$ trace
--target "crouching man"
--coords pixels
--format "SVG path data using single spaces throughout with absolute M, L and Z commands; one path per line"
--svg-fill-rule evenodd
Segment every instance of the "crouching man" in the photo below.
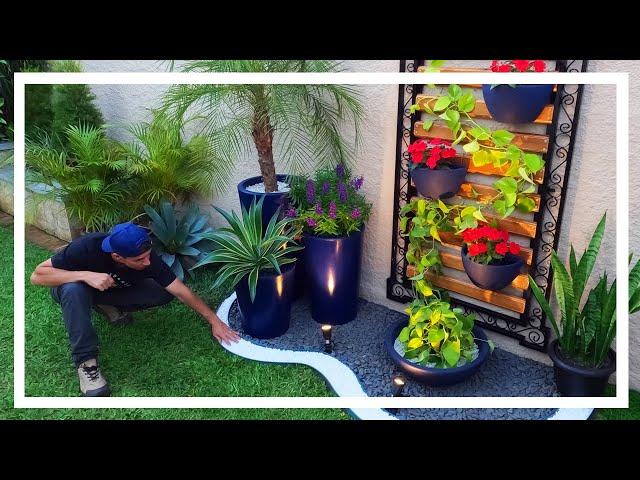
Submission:
M 239 336 L 224 323 L 219 318 L 203 301 L 191 291 L 151 249 L 151 239 L 144 229 L 132 223 L 115 225 L 110 234 L 100 233 L 91 233 L 76 239 L 52 257 L 38 265 L 31 276 L 31 284 L 50 287 L 52 296 L 61 306 L 62 314 L 70 342 L 72 358 L 77 368 L 81 392 L 86 396 L 110 396 L 110 388 L 100 371 L 97 360 L 98 352 L 98 338 L 91 321 L 92 308 L 96 310 L 114 324 L 131 323 L 131 312 L 167 304 L 175 297 L 205 318 L 211 326 L 213 335 L 220 343 L 238 342 Z

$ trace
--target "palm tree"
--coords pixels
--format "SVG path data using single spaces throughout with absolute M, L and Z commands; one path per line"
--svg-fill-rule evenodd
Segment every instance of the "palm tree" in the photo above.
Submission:
M 285 167 L 293 174 L 301 172 L 301 167 L 322 166 L 353 162 L 359 138 L 359 126 L 363 112 L 359 95 L 353 87 L 341 85 L 216 85 L 175 85 L 170 87 L 163 98 L 163 110 L 182 117 L 188 111 L 204 116 L 203 133 L 209 137 L 217 154 L 223 181 L 228 182 L 236 160 L 240 156 L 252 153 L 251 140 L 257 151 L 259 164 L 266 192 L 278 191 L 274 161 L 274 147 L 284 160 Z M 190 72 L 336 72 L 340 64 L 331 61 L 311 60 L 201 60 L 187 62 L 181 70 Z M 344 139 L 338 128 L 346 121 L 351 121 L 355 135 L 353 145 Z

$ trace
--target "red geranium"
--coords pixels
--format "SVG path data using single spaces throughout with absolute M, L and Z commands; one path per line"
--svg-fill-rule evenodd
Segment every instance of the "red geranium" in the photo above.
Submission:
M 412 163 L 417 167 L 418 167 L 425 163 L 428 168 L 433 169 L 437 168 L 438 162 L 442 159 L 454 158 L 457 154 L 455 148 L 451 147 L 451 142 L 440 139 L 431 139 L 428 143 L 421 139 L 409 145 L 408 150 L 411 156 Z
M 508 241 L 509 237 L 509 233 L 505 230 L 501 230 L 487 225 L 483 225 L 478 227 L 464 230 L 462 233 L 463 240 L 467 247 L 469 256 L 474 257 L 474 260 L 480 263 L 488 264 L 495 260 L 500 260 L 509 253 L 517 256 L 520 252 L 521 248 L 517 243 Z
M 496 60 L 492 60 L 490 67 L 491 71 L 496 72 L 544 72 L 546 68 L 546 64 L 544 60 L 507 60 L 502 63 L 504 61 Z

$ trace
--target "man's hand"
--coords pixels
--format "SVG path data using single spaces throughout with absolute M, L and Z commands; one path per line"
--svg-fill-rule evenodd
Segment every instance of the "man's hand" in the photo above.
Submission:
M 115 282 L 109 274 L 105 273 L 89 272 L 85 272 L 83 279 L 83 281 L 92 287 L 98 290 L 103 291 L 108 289 L 113 286 Z
M 211 324 L 212 333 L 215 338 L 221 343 L 229 344 L 233 342 L 234 343 L 240 340 L 240 338 L 237 332 L 233 331 L 230 327 L 220 320 L 214 320 Z

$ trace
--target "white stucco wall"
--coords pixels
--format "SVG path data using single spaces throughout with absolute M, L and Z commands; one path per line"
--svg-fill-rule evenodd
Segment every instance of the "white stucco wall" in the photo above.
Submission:
M 594 281 L 604 269 L 614 277 L 615 264 L 615 86 L 587 85 L 584 92 L 561 231 L 559 253 L 562 258 L 567 259 L 571 242 L 579 253 L 583 251 L 602 213 L 607 210 L 607 229 L 598 262 L 592 277 Z M 386 299 L 386 280 L 389 275 L 392 225 L 398 90 L 396 86 L 361 86 L 367 114 L 364 131 L 363 148 L 358 157 L 356 171 L 365 175 L 365 192 L 374 205 L 374 212 L 366 230 L 361 294 L 364 298 L 401 310 L 403 306 Z M 127 138 L 121 126 L 147 118 L 146 108 L 153 107 L 165 87 L 157 86 L 97 85 L 93 89 L 114 137 Z M 590 61 L 589 71 L 630 72 L 630 164 L 630 212 L 640 210 L 640 167 L 636 161 L 640 153 L 640 63 L 629 61 L 598 61 Z M 212 202 L 225 209 L 239 208 L 235 186 L 241 179 L 260 174 L 255 157 L 237 161 L 234 177 L 226 194 L 210 199 L 202 199 L 203 206 Z M 85 70 L 94 72 L 157 71 L 165 68 L 156 61 L 88 61 L 83 61 Z M 630 365 L 632 386 L 640 390 L 640 321 L 632 317 L 630 336 L 631 350 Z M 398 70 L 399 60 L 346 61 L 344 65 L 348 71 L 390 72 Z M 503 347 L 548 363 L 549 357 L 519 346 L 515 341 L 498 334 L 490 334 Z M 638 221 L 633 212 L 630 221 L 630 249 L 640 254 L 640 229 L 633 228 Z M 449 61 L 448 65 L 471 66 L 487 66 L 485 61 Z M 213 223 L 219 225 L 221 219 L 215 214 Z

